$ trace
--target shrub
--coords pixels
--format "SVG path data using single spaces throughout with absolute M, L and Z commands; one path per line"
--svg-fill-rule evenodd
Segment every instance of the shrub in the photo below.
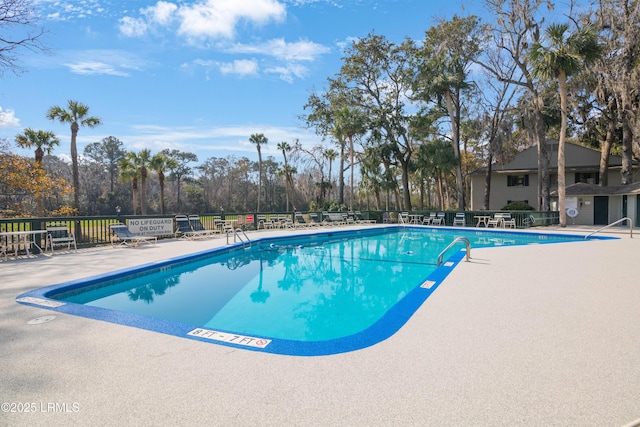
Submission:
M 531 206 L 527 203 L 522 201 L 514 201 L 504 206 L 501 210 L 535 210 L 535 208 Z

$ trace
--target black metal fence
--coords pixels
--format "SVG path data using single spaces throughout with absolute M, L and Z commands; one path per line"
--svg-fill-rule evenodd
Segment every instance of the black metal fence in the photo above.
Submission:
M 119 215 L 108 216 L 23 218 L 0 218 L 0 233 L 7 232 L 39 230 L 45 230 L 49 226 L 65 226 L 74 232 L 79 247 L 86 247 L 106 244 L 110 243 L 110 224 L 121 222 L 125 223 L 130 219 L 139 219 L 168 218 L 172 216 L 162 215 L 133 216 Z M 261 219 L 288 218 L 295 223 L 295 213 L 285 212 L 263 213 L 259 214 L 251 213 L 214 213 L 199 216 L 206 229 L 215 229 L 221 221 L 231 221 L 235 226 L 248 230 L 257 230 Z M 559 212 L 521 211 L 510 211 L 518 228 L 524 228 L 532 226 L 551 225 L 559 223 Z M 382 223 L 386 222 L 397 223 L 399 216 L 403 211 L 361 211 L 361 219 Z M 496 213 L 506 211 L 465 211 L 465 226 L 476 226 L 478 216 L 490 216 Z M 456 211 L 444 211 L 444 225 L 452 225 Z M 0 244 L 10 250 L 15 242 L 10 241 L 8 237 L 0 235 Z M 432 210 L 408 212 L 412 215 L 428 216 Z M 310 212 L 298 212 L 308 221 Z M 324 212 L 316 212 L 322 222 Z M 44 241 L 36 242 L 39 246 L 44 248 Z M 44 240 L 44 234 L 33 237 Z M 161 237 L 173 237 L 172 233 Z M 346 216 L 351 213 L 343 212 Z M 173 230 L 175 230 L 175 220 Z

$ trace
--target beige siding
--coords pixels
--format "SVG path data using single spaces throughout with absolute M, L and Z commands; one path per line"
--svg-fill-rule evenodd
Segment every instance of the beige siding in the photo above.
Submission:
M 537 209 L 537 174 L 529 174 L 529 185 L 525 186 L 507 187 L 507 174 L 494 174 L 492 178 L 489 210 L 499 210 L 510 201 L 522 201 L 526 200 L 530 205 Z M 473 175 L 471 178 L 471 210 L 481 210 L 484 200 L 484 191 L 485 179 L 484 175 Z
M 492 178 L 492 187 L 489 210 L 499 210 L 510 200 L 527 200 L 530 205 L 537 209 L 537 188 L 538 182 L 537 177 L 537 173 L 529 173 L 529 187 L 507 187 L 507 175 L 518 175 L 518 173 L 508 174 L 500 173 L 502 174 L 494 174 Z M 484 175 L 475 175 L 471 176 L 472 190 L 471 210 L 478 210 L 482 208 L 484 197 Z M 609 172 L 609 186 L 616 186 L 620 185 L 621 179 L 619 171 L 615 170 Z M 566 185 L 569 186 L 575 183 L 575 172 L 570 172 L 566 174 Z M 555 184 L 551 186 L 550 191 L 557 190 L 557 176 L 551 173 L 551 181 Z M 635 179 L 640 180 L 640 175 Z

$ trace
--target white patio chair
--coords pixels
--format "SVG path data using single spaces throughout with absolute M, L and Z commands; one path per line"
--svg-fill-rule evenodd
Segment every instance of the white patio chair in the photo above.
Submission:
M 432 225 L 434 220 L 436 219 L 436 212 L 430 212 L 429 215 L 424 217 L 423 220 L 423 225 Z
M 466 217 L 464 212 L 459 212 L 457 213 L 456 214 L 453 222 L 453 226 L 460 226 L 464 227 L 466 224 Z
M 495 213 L 493 217 L 487 221 L 487 228 L 492 227 L 496 228 L 501 227 L 503 227 L 503 213 Z
M 516 227 L 516 222 L 515 218 L 512 217 L 510 213 L 507 213 L 503 214 L 503 220 L 502 224 L 503 228 L 507 227 L 515 229 Z
M 46 229 L 47 232 L 45 244 L 45 253 L 48 246 L 50 247 L 53 255 L 56 244 L 57 245 L 67 245 L 67 250 L 71 249 L 72 243 L 76 252 L 77 252 L 77 247 L 76 240 L 72 231 L 71 231 L 65 226 L 47 226 Z

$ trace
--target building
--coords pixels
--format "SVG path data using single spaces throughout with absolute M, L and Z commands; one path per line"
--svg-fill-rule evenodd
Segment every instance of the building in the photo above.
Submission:
M 640 184 L 621 186 L 620 172 L 623 158 L 616 156 L 610 156 L 608 174 L 608 187 L 600 187 L 599 182 L 599 173 L 600 151 L 570 143 L 565 145 L 566 205 L 568 216 L 567 223 L 585 225 L 605 225 L 624 217 L 631 217 L 635 225 L 640 226 Z M 537 147 L 534 146 L 517 154 L 512 161 L 502 165 L 494 165 L 492 169 L 490 202 L 487 210 L 500 210 L 510 202 L 523 201 L 537 209 L 538 164 L 537 157 Z M 483 206 L 486 168 L 482 168 L 471 174 L 471 210 L 480 210 Z M 547 147 L 549 158 L 551 205 L 552 210 L 557 209 L 557 156 L 558 140 L 550 140 Z M 634 183 L 639 168 L 634 163 Z

